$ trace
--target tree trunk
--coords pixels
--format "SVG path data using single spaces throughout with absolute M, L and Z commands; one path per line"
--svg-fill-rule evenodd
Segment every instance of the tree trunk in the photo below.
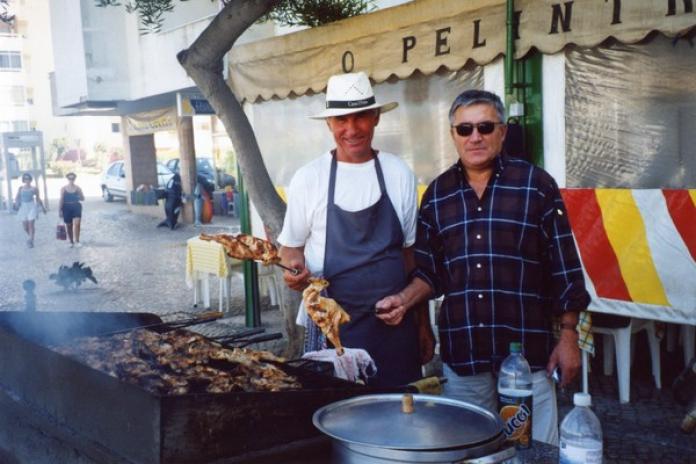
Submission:
M 223 77 L 223 61 L 236 40 L 244 31 L 276 5 L 280 0 L 230 0 L 188 49 L 180 52 L 176 57 L 211 105 L 222 122 L 234 147 L 247 191 L 268 231 L 271 239 L 275 242 L 281 230 L 285 212 L 285 204 L 277 193 L 266 168 L 252 127 L 239 102 Z M 295 324 L 295 319 L 300 297 L 299 293 L 290 290 L 283 286 L 281 304 L 288 345 L 285 356 L 296 357 L 301 352 L 302 335 Z

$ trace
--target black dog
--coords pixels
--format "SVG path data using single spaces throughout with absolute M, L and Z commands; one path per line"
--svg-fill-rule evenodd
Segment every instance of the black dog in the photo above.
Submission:
M 51 274 L 48 279 L 55 280 L 56 284 L 62 286 L 66 290 L 72 288 L 76 289 L 86 280 L 90 280 L 96 284 L 97 280 L 93 275 L 91 268 L 82 263 L 75 261 L 70 268 L 65 265 L 61 265 L 57 273 Z

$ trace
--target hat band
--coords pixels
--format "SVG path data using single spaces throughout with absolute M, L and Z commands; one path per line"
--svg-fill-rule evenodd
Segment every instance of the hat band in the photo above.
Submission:
M 368 106 L 375 104 L 376 100 L 374 96 L 366 99 L 349 101 L 336 101 L 326 100 L 326 109 L 345 109 L 360 108 Z

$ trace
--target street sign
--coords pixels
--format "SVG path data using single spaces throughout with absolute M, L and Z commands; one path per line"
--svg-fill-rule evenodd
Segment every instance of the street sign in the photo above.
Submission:
M 177 113 L 179 117 L 199 115 L 210 115 L 215 114 L 215 112 L 207 100 L 201 97 L 181 94 L 182 93 L 177 93 Z

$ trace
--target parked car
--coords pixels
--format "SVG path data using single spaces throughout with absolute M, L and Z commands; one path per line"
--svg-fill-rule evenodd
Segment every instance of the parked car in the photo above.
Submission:
M 109 202 L 113 201 L 114 197 L 126 198 L 127 193 L 126 184 L 126 176 L 124 162 L 122 159 L 109 164 L 103 173 L 101 183 L 102 195 L 105 201 Z M 157 162 L 157 177 L 159 189 L 164 189 L 168 181 L 173 177 L 174 173 L 162 163 Z
M 197 173 L 202 175 L 217 188 L 229 185 L 235 187 L 235 180 L 233 176 L 219 171 L 214 167 L 213 159 L 205 156 L 196 157 L 196 167 Z M 175 158 L 167 161 L 166 166 L 175 173 L 179 173 L 180 168 L 179 164 L 181 159 Z

